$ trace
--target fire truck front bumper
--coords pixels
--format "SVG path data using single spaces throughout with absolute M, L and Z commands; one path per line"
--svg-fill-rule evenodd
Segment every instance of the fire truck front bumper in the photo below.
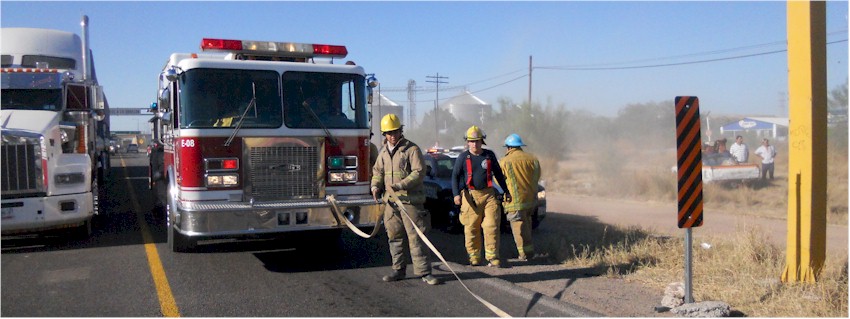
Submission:
M 339 219 L 340 214 L 358 227 L 364 228 L 371 227 L 382 220 L 381 205 L 368 196 L 346 197 L 336 198 L 336 206 L 339 210 L 339 214 L 335 213 L 332 203 L 328 200 L 320 200 L 289 202 L 265 202 L 257 203 L 235 202 L 195 202 L 181 201 L 177 203 L 173 221 L 177 231 L 183 235 L 196 238 L 217 238 L 304 231 L 346 228 L 345 222 Z

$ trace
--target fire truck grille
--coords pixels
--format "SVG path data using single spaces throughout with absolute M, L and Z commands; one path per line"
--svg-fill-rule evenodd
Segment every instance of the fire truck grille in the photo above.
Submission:
M 252 183 L 251 194 L 254 199 L 266 201 L 275 200 L 318 198 L 317 172 L 318 168 L 318 151 L 316 147 L 285 147 L 251 147 L 250 152 L 250 171 L 249 175 Z
M 8 195 L 34 192 L 41 191 L 39 180 L 41 176 L 40 164 L 41 160 L 37 153 L 38 145 L 30 144 L 19 144 L 17 145 L 2 145 L 2 153 L 0 153 L 0 167 L 2 167 L 2 171 L 0 180 L 2 192 Z

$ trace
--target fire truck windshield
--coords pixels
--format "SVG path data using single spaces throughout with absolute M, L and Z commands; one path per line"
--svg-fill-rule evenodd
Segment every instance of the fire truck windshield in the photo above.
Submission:
M 62 107 L 62 89 L 3 89 L 0 98 L 2 98 L 2 104 L 0 108 L 5 109 L 34 110 L 40 110 L 59 111 Z
M 278 73 L 273 71 L 220 69 L 193 69 L 187 71 L 180 80 L 179 120 L 181 128 L 231 128 L 236 126 L 240 116 L 245 114 L 241 128 L 279 128 L 282 124 L 282 112 Z M 249 111 L 245 112 L 252 100 L 256 95 L 256 101 Z
M 343 128 L 358 129 L 368 128 L 366 102 L 366 90 L 364 77 L 356 74 L 289 71 L 284 73 L 282 77 L 284 89 L 284 121 L 287 127 L 294 128 L 316 128 L 339 129 Z

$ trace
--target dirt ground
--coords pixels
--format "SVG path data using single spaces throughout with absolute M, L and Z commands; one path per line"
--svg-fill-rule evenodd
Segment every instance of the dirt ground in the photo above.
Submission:
M 475 270 L 506 280 L 539 293 L 613 317 L 672 317 L 669 312 L 659 313 L 653 308 L 660 305 L 663 294 L 662 290 L 647 287 L 640 283 L 614 276 L 607 276 L 598 269 L 570 269 L 544 254 L 527 262 L 517 262 L 514 244 L 510 233 L 502 233 L 501 254 L 508 262 L 508 268 L 475 267 Z M 549 214 L 534 234 L 537 241 L 580 225 L 597 224 L 626 226 L 637 225 L 660 234 L 684 237 L 684 231 L 676 226 L 676 203 L 661 203 L 641 202 L 549 193 L 547 197 Z M 693 229 L 694 242 L 697 246 L 706 235 L 722 235 L 743 227 L 755 227 L 763 229 L 774 242 L 784 246 L 787 225 L 785 220 L 742 216 L 737 216 L 732 212 L 705 211 L 704 216 L 704 226 Z M 848 250 L 848 229 L 846 225 L 840 226 L 829 225 L 827 231 L 827 250 Z

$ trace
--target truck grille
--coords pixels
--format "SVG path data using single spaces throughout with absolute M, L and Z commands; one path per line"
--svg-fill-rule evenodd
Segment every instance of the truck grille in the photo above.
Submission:
M 30 193 L 43 191 L 41 183 L 41 159 L 38 144 L 20 144 L 16 145 L 4 144 L 0 156 L 0 167 L 2 167 L 2 178 L 0 178 L 2 185 L 0 188 L 4 194 L 9 195 Z
M 250 147 L 250 166 L 251 194 L 254 199 L 263 201 L 295 199 L 309 199 L 318 197 L 318 179 L 316 175 L 318 171 L 318 147 L 288 146 L 275 146 L 271 147 Z

